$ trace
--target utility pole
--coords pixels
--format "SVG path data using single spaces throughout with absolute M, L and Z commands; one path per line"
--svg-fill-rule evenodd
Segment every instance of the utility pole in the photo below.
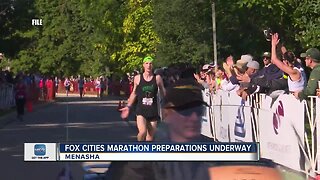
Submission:
M 213 57 L 215 68 L 215 73 L 217 70 L 217 50 L 216 35 L 216 21 L 215 8 L 215 4 L 214 0 L 213 0 L 212 5 L 212 29 L 213 33 L 212 31 L 213 39 Z

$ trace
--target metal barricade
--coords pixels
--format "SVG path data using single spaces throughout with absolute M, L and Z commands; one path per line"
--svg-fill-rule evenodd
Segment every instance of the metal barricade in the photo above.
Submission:
M 14 92 L 14 88 L 12 84 L 2 84 L 0 88 L 0 110 L 8 109 L 15 106 Z

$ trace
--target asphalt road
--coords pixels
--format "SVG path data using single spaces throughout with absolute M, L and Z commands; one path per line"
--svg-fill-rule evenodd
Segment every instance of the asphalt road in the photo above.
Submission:
M 77 97 L 58 97 L 56 102 L 40 107 L 35 107 L 33 112 L 26 113 L 23 122 L 17 120 L 14 112 L 4 117 L 0 117 L 0 121 L 11 122 L 0 129 L 0 179 L 13 180 L 45 180 L 57 179 L 63 168 L 69 167 L 74 180 L 83 179 L 85 174 L 84 167 L 88 162 L 25 162 L 23 154 L 24 152 L 24 143 L 28 142 L 33 143 L 66 142 L 66 141 L 75 142 L 104 142 L 135 141 L 136 130 L 134 121 L 125 122 L 120 119 L 120 115 L 117 110 L 118 100 L 115 98 L 107 97 L 101 100 L 94 97 L 86 97 L 81 100 Z

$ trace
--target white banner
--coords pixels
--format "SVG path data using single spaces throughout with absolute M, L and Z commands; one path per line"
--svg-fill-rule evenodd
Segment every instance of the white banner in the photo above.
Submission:
M 209 89 L 206 89 L 202 91 L 202 94 L 204 101 L 208 103 L 209 107 L 206 107 L 206 111 L 205 112 L 203 117 L 202 115 L 202 119 L 201 132 L 204 136 L 206 136 L 210 138 L 214 138 L 214 133 L 213 122 L 211 117 L 212 115 L 210 111 L 210 109 L 212 106 L 211 99 L 212 97 L 210 91 L 209 93 Z
M 214 95 L 213 111 L 216 136 L 217 140 L 221 142 L 252 142 L 253 140 L 252 136 L 251 113 L 251 108 L 248 102 L 244 100 L 235 93 L 231 93 L 222 91 L 218 91 L 216 95 Z
M 215 131 L 216 135 L 216 139 L 220 142 L 230 142 L 229 131 L 229 126 L 228 113 L 227 108 L 223 108 L 223 105 L 228 104 L 229 104 L 228 98 L 228 94 L 222 91 L 218 91 L 216 95 L 215 95 L 213 99 L 214 101 L 213 105 L 214 121 Z
M 233 142 L 253 142 L 252 134 L 251 115 L 251 107 L 249 106 L 249 102 L 244 100 L 236 94 L 234 93 L 233 93 L 229 95 L 229 101 L 230 105 L 225 107 L 226 108 L 227 108 L 229 122 L 230 134 L 230 141 Z
M 298 171 L 301 171 L 300 162 L 301 157 L 299 143 L 305 144 L 303 142 L 304 126 L 304 102 L 301 102 L 292 95 L 285 94 L 280 96 L 272 103 L 271 97 L 267 96 L 262 101 L 262 106 L 259 113 L 260 138 L 261 152 L 261 157 L 265 158 L 270 159 L 280 164 Z

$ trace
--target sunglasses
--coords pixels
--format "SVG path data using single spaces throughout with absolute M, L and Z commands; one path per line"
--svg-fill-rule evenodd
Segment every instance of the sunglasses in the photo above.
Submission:
M 201 105 L 196 106 L 190 107 L 178 108 L 180 107 L 176 108 L 171 108 L 181 115 L 187 117 L 187 116 L 191 116 L 193 113 L 197 113 L 195 114 L 200 117 L 204 115 L 206 108 L 205 110 L 205 106 Z

